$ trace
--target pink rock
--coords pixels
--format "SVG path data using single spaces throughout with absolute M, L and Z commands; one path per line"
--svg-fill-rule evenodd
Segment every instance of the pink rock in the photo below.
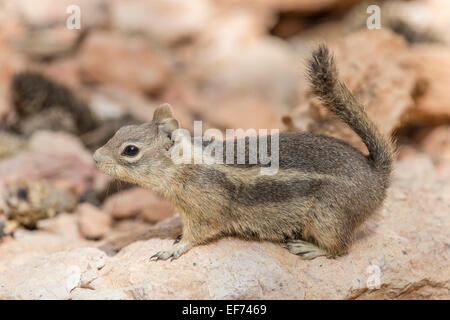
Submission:
M 427 45 L 422 46 L 415 47 L 413 51 L 417 62 L 417 74 L 426 82 L 422 94 L 418 96 L 416 103 L 416 108 L 412 109 L 408 115 L 407 123 L 414 125 L 432 125 L 450 123 L 450 92 L 448 89 L 450 85 L 450 50 L 447 46 Z
M 73 241 L 82 240 L 79 229 L 77 215 L 70 213 L 60 213 L 55 217 L 50 219 L 40 220 L 37 224 L 38 232 L 45 232 L 52 235 L 59 236 L 65 240 L 69 240 Z M 16 232 L 15 236 L 16 240 L 18 235 Z
M 253 16 L 251 12 L 244 10 L 235 10 L 228 12 L 211 22 L 211 27 L 204 31 L 199 38 L 198 42 L 189 56 L 187 73 L 189 77 L 189 81 L 195 84 L 204 97 L 208 100 L 207 107 L 216 106 L 231 96 L 237 98 L 249 96 L 256 96 L 264 100 L 276 110 L 287 110 L 297 98 L 299 72 L 294 66 L 298 66 L 298 58 L 292 47 L 278 38 L 265 35 L 266 21 L 257 17 Z
M 74 57 L 69 59 L 57 60 L 50 63 L 46 67 L 43 71 L 47 76 L 58 81 L 59 82 L 64 84 L 72 88 L 78 88 L 80 85 L 80 78 L 78 72 L 78 68 L 77 61 Z
M 106 261 L 106 255 L 100 250 L 93 248 L 80 248 L 67 252 L 63 251 L 49 254 L 48 256 L 39 256 L 33 255 L 16 257 L 15 259 L 10 260 L 11 266 L 6 270 L 2 270 L 0 277 L 0 283 L 4 284 L 7 278 L 9 284 L 14 284 L 17 290 L 16 292 L 9 292 L 0 285 L 0 295 L 5 299 L 69 299 L 72 289 L 83 286 L 85 287 L 97 277 L 98 272 L 104 265 Z M 34 273 L 38 270 L 38 274 Z
M 65 25 L 61 25 L 61 26 L 49 29 L 37 30 L 33 30 L 26 33 L 15 41 L 17 49 L 24 53 L 29 57 L 37 59 L 57 56 L 61 56 L 69 54 L 75 50 L 75 46 L 78 40 L 81 35 L 80 32 L 68 29 Z
M 125 87 L 111 86 L 98 86 L 90 92 L 90 105 L 96 116 L 100 119 L 105 120 L 116 119 L 128 114 L 132 115 L 134 118 L 144 122 L 151 122 L 153 117 L 153 113 L 157 106 L 168 101 L 165 97 L 158 99 L 160 102 L 150 100 L 143 94 L 126 89 Z M 184 128 L 192 126 L 193 122 L 190 111 L 183 107 L 183 103 L 176 102 L 173 104 L 174 110 L 174 114 L 180 125 Z
M 114 1 L 111 5 L 111 16 L 112 26 L 120 31 L 133 33 L 144 33 L 153 40 L 165 44 L 169 44 L 185 38 L 192 37 L 207 27 L 207 23 L 212 13 L 213 7 L 209 1 L 205 0 L 198 0 L 194 1 L 186 0 L 177 0 L 173 1 L 159 0 L 146 1 L 140 0 L 122 0 L 120 1 Z
M 37 131 L 30 139 L 28 148 L 14 156 L 6 159 L 0 163 L 0 185 L 9 182 L 20 180 L 33 180 L 42 179 L 54 183 L 58 186 L 71 190 L 77 194 L 81 194 L 91 188 L 101 188 L 106 185 L 110 178 L 98 172 L 91 155 L 74 136 L 63 132 L 58 133 L 47 131 Z
M 419 33 L 431 35 L 432 37 L 440 42 L 450 43 L 450 37 L 447 31 L 450 27 L 450 3 L 446 1 L 434 0 L 429 0 L 425 1 L 413 1 L 409 2 L 397 1 L 390 1 L 383 3 L 382 10 L 384 16 L 388 15 L 388 19 L 394 18 L 410 26 L 414 31 L 418 31 Z
M 298 65 L 298 59 L 292 47 L 276 37 L 267 36 L 265 33 L 269 23 L 267 17 L 256 14 L 244 8 L 233 10 L 227 10 L 211 22 L 211 27 L 202 32 L 194 46 L 181 57 L 187 66 L 186 75 L 189 86 L 173 83 L 169 84 L 172 95 L 178 94 L 183 96 L 185 104 L 196 114 L 200 114 L 210 126 L 218 128 L 279 128 L 281 124 L 279 120 L 283 114 L 295 106 L 298 95 L 299 80 L 298 71 L 294 66 Z
M 428 153 L 433 159 L 437 163 L 443 164 L 445 163 L 450 164 L 450 125 L 443 125 L 437 127 L 433 129 L 422 139 L 420 143 L 424 151 Z
M 133 188 L 129 190 L 122 191 L 108 198 L 103 206 L 103 210 L 108 213 L 113 217 L 119 219 L 135 217 L 137 215 L 144 219 L 146 221 L 154 223 L 166 219 L 174 214 L 174 208 L 170 203 L 162 199 L 150 190 L 139 188 Z
M 76 210 L 78 218 L 78 224 L 80 232 L 88 239 L 98 239 L 103 237 L 109 232 L 111 228 L 111 224 L 112 220 L 110 215 L 106 213 L 94 206 L 88 203 L 83 203 L 78 206 Z
M 139 91 L 152 92 L 161 88 L 170 78 L 172 72 L 170 63 L 167 58 L 150 45 L 144 38 L 135 36 L 122 36 L 117 34 L 100 31 L 89 35 L 81 49 L 80 56 L 80 70 L 84 80 L 99 82 L 103 84 L 108 84 L 122 86 L 126 88 Z
M 257 8 L 264 7 L 276 11 L 288 11 L 290 10 L 307 14 L 316 13 L 330 10 L 339 8 L 348 7 L 353 4 L 361 0 L 216 0 L 220 3 L 227 4 L 233 3 L 242 5 L 244 3 L 247 5 L 252 5 Z
M 232 97 L 223 100 L 218 103 L 214 109 L 210 108 L 205 110 L 205 117 L 210 125 L 210 127 L 228 129 L 241 129 L 245 130 L 250 129 L 255 129 L 257 133 L 259 129 L 277 129 L 281 127 L 280 117 L 275 110 L 272 105 L 260 98 L 250 96 L 246 97 Z

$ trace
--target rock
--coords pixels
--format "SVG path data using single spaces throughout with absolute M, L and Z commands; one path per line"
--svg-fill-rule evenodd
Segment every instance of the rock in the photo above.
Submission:
M 420 142 L 421 145 L 424 151 L 429 154 L 436 163 L 450 163 L 450 125 L 443 125 L 432 129 Z
M 189 258 L 175 261 L 171 264 L 166 263 L 158 264 L 149 261 L 149 253 L 155 252 L 167 246 L 172 246 L 172 241 L 155 240 L 144 243 L 136 243 L 131 245 L 110 260 L 103 272 L 110 272 L 112 276 L 120 285 L 129 287 L 128 293 L 135 299 L 187 299 L 195 297 L 199 299 L 253 299 L 264 297 L 268 299 L 303 299 L 306 292 L 290 273 L 286 272 L 285 266 L 273 255 L 279 247 L 272 244 L 245 242 L 234 239 L 224 239 L 207 247 L 203 246 L 189 253 Z M 109 279 L 102 277 L 95 282 L 97 290 L 101 291 L 105 286 L 109 287 Z M 121 272 L 128 267 L 129 273 Z M 285 252 L 278 250 L 280 254 Z
M 61 56 L 66 56 L 74 52 L 79 39 L 82 36 L 80 31 L 74 30 L 70 30 L 65 25 L 54 28 L 31 30 L 22 37 L 16 40 L 15 44 L 17 48 L 28 56 L 33 59 L 46 59 Z
M 73 214 L 65 213 L 59 213 L 56 217 L 49 219 L 41 220 L 37 222 L 37 227 L 39 231 L 45 232 L 49 234 L 58 236 L 72 241 L 77 240 L 81 240 L 82 238 L 79 231 L 78 224 L 78 220 L 77 215 Z M 16 239 L 21 236 L 16 233 Z
M 51 184 L 41 181 L 31 181 L 29 180 L 7 185 L 7 189 L 4 196 L 7 207 L 5 211 L 10 220 L 14 220 L 26 227 L 31 228 L 35 228 L 39 220 L 50 218 L 63 211 L 72 211 L 75 207 L 77 200 L 74 194 L 65 190 L 58 188 Z
M 406 120 L 406 124 L 418 126 L 425 125 L 438 125 L 450 122 L 450 93 L 448 89 L 450 82 L 450 50 L 448 47 L 435 45 L 423 45 L 414 47 L 414 54 L 417 61 L 417 72 L 419 77 L 423 78 L 426 83 L 423 94 L 416 98 L 416 107 L 409 112 Z
M 81 203 L 77 208 L 77 212 L 80 232 L 88 239 L 97 239 L 101 238 L 110 231 L 111 227 L 111 216 L 104 212 L 100 210 L 96 207 L 88 203 Z
M 77 155 L 81 160 L 87 164 L 94 164 L 92 156 L 84 147 L 78 139 L 78 138 L 70 134 L 62 132 L 55 132 L 47 131 L 43 130 L 35 133 L 30 137 L 29 142 L 29 151 L 39 151 L 42 153 L 52 154 L 71 155 Z
M 13 239 L 7 246 L 0 246 L 0 261 L 11 261 L 17 258 L 17 261 L 22 261 L 30 257 L 35 257 L 39 255 L 53 253 L 76 248 L 95 245 L 91 242 L 85 240 L 79 232 L 77 216 L 74 214 L 62 213 L 53 218 L 38 221 L 36 230 L 27 230 L 20 227 L 15 229 L 12 235 Z M 8 222 L 12 222 L 10 219 Z
M 409 34 L 412 39 L 417 38 L 418 42 L 423 42 L 428 40 L 440 42 L 450 43 L 450 37 L 447 31 L 450 26 L 450 3 L 437 0 L 426 0 L 428 1 L 414 0 L 416 1 L 404 2 L 390 1 L 383 4 L 382 9 L 383 20 L 390 20 L 401 23 L 408 26 L 406 30 L 410 29 Z M 381 25 L 387 25 L 383 21 Z
M 117 219 L 121 219 L 134 217 L 138 215 L 146 221 L 153 223 L 164 220 L 174 214 L 174 208 L 170 203 L 158 197 L 153 191 L 141 188 L 133 188 L 128 190 L 122 191 L 108 198 L 103 205 L 103 210 L 108 213 L 113 217 Z
M 409 180 L 409 185 L 412 189 L 416 190 L 429 191 L 428 186 L 432 185 L 437 178 L 436 173 L 436 169 L 433 164 L 432 160 L 429 156 L 424 153 L 418 153 L 413 156 L 406 157 L 397 162 L 394 171 L 401 172 L 401 176 L 397 179 L 403 179 L 403 182 Z M 407 170 L 409 166 L 412 170 Z M 416 169 L 420 168 L 420 172 Z
M 110 120 L 123 119 L 128 115 L 135 120 L 135 123 L 152 122 L 153 114 L 157 106 L 170 100 L 173 101 L 170 97 L 166 98 L 166 95 L 157 101 L 150 100 L 145 95 L 115 86 L 99 86 L 90 92 L 90 105 L 96 117 L 104 121 Z M 183 102 L 175 100 L 172 105 L 174 109 L 174 115 L 179 122 L 181 127 L 190 129 L 193 123 L 191 111 L 184 108 Z
M 156 252 L 172 246 L 172 241 L 156 239 L 134 242 L 113 257 L 108 257 L 95 248 L 72 248 L 57 246 L 47 236 L 46 243 L 37 241 L 42 235 L 35 236 L 33 241 L 22 238 L 4 243 L 0 246 L 0 298 L 59 299 L 449 299 L 450 277 L 448 270 L 449 252 L 446 244 L 448 237 L 450 194 L 450 179 L 438 178 L 429 156 L 415 153 L 396 163 L 394 180 L 383 209 L 369 220 L 356 235 L 356 240 L 348 254 L 332 259 L 320 257 L 310 261 L 301 260 L 276 243 L 256 242 L 227 238 L 206 245 L 195 247 L 175 261 L 149 261 L 149 257 Z M 41 247 L 32 253 L 33 245 Z
M 98 147 L 103 146 L 120 127 L 133 124 L 141 124 L 145 122 L 151 122 L 153 117 L 153 113 L 157 106 L 168 101 L 164 97 L 156 101 L 150 100 L 142 94 L 128 90 L 115 86 L 99 86 L 90 92 L 90 106 L 96 118 L 105 122 L 105 123 L 89 133 L 82 136 L 82 142 L 92 150 L 95 150 L 94 145 Z M 181 127 L 191 129 L 193 125 L 192 113 L 184 107 L 183 103 L 179 101 L 175 101 L 173 105 L 175 117 L 179 122 Z
M 398 127 L 403 124 L 402 120 L 406 112 L 414 107 L 414 100 L 421 80 L 414 70 L 416 62 L 405 41 L 400 37 L 386 30 L 368 31 L 367 30 L 354 33 L 335 42 L 330 46 L 336 57 L 336 62 L 340 77 L 365 107 L 369 116 L 383 133 L 390 134 Z M 292 113 L 292 118 L 294 125 L 298 129 L 337 137 L 350 143 L 361 150 L 366 150 L 359 137 L 336 117 L 325 110 L 320 104 L 316 97 L 312 96 L 310 88 L 304 87 L 300 104 Z M 378 52 L 374 56 L 372 52 Z
M 120 289 L 107 290 L 100 292 L 94 290 L 83 288 L 75 288 L 71 293 L 71 299 L 74 300 L 132 300 L 132 295 L 125 291 Z
M 78 72 L 79 67 L 78 64 L 78 60 L 75 58 L 67 58 L 65 59 L 56 59 L 55 61 L 51 61 L 46 67 L 45 69 L 41 70 L 46 76 L 59 82 L 64 84 L 70 88 L 76 88 L 80 87 L 81 81 Z
M 68 237 L 50 232 L 38 230 L 31 231 L 20 228 L 13 232 L 13 238 L 9 241 L 7 245 L 0 245 L 1 258 L 0 259 L 0 272 L 2 272 L 10 265 L 4 262 L 16 260 L 16 262 L 22 261 L 25 262 L 30 257 L 34 257 L 62 251 L 80 247 L 86 247 L 89 243 L 81 241 L 80 237 L 74 238 L 70 235 Z M 50 220 L 58 220 L 59 216 L 58 217 Z M 79 241 L 74 241 L 76 239 Z
M 5 299 L 66 299 L 70 298 L 72 289 L 82 286 L 88 286 L 97 276 L 98 272 L 104 265 L 106 261 L 106 255 L 100 250 L 93 248 L 81 248 L 66 252 L 60 252 L 51 254 L 47 256 L 30 257 L 24 261 L 20 261 L 20 256 L 8 262 L 9 266 L 2 271 L 0 275 L 0 296 Z M 15 287 L 15 290 L 9 290 L 10 286 Z
M 206 30 L 200 37 L 190 56 L 193 58 L 189 61 L 187 73 L 189 77 L 209 103 L 205 109 L 213 105 L 217 105 L 224 99 L 231 97 L 256 96 L 279 109 L 283 110 L 296 103 L 299 76 L 296 68 L 298 61 L 293 48 L 285 42 L 277 38 L 263 35 L 264 23 L 260 21 L 249 12 L 244 10 L 232 10 L 214 21 L 212 27 Z
M 170 44 L 188 38 L 193 37 L 198 33 L 207 27 L 207 23 L 213 9 L 209 1 L 205 0 L 198 0 L 193 2 L 188 0 L 165 1 L 161 0 L 146 1 L 140 0 L 125 1 L 114 1 L 111 6 L 111 15 L 112 27 L 124 32 L 135 33 L 143 33 L 150 37 L 153 41 L 157 41 L 164 44 Z
M 104 84 L 116 85 L 137 91 L 142 91 L 150 93 L 159 90 L 170 79 L 172 72 L 170 63 L 168 59 L 141 37 L 133 36 L 122 36 L 117 34 L 100 31 L 88 36 L 81 49 L 80 56 L 80 70 L 82 77 L 85 81 L 92 81 Z
M 298 72 L 296 68 L 298 61 L 293 47 L 278 38 L 264 35 L 267 24 L 266 19 L 254 14 L 251 10 L 240 9 L 227 11 L 211 23 L 211 27 L 204 31 L 190 51 L 181 58 L 186 66 L 186 82 L 190 83 L 190 87 L 175 83 L 169 84 L 175 86 L 167 96 L 171 100 L 174 94 L 184 95 L 186 107 L 191 109 L 193 113 L 212 126 L 222 128 L 280 128 L 280 117 L 297 104 L 299 81 Z
M 150 122 L 153 117 L 153 113 L 157 105 L 148 100 L 144 95 L 116 86 L 100 86 L 95 89 L 95 91 L 90 92 L 90 104 L 96 116 L 103 121 L 123 118 L 127 113 L 139 120 L 145 122 Z
M 33 134 L 28 143 L 28 149 L 12 157 L 6 159 L 0 162 L 0 190 L 2 185 L 16 181 L 31 180 L 42 180 L 46 181 L 64 189 L 73 191 L 77 195 L 84 193 L 87 189 L 95 189 L 100 190 L 106 185 L 110 178 L 98 172 L 93 161 L 92 156 L 81 144 L 76 137 L 62 132 L 58 133 L 47 131 L 40 131 Z
M 219 3 L 228 4 L 232 3 L 235 4 L 240 4 L 244 3 L 247 5 L 251 5 L 257 8 L 265 7 L 271 10 L 278 11 L 294 11 L 299 12 L 305 14 L 310 14 L 322 12 L 326 12 L 331 10 L 339 8 L 348 7 L 352 4 L 358 2 L 359 0 L 289 0 L 221 0 L 215 0 Z
M 429 28 L 432 33 L 436 33 L 439 39 L 443 39 L 447 44 L 450 44 L 450 36 L 448 30 L 450 27 L 450 3 L 437 0 L 431 0 L 423 2 L 428 8 L 422 11 L 422 18 L 423 16 L 423 12 L 426 11 L 426 19 L 425 21 L 429 23 Z M 420 9 L 420 2 L 419 7 Z
M 208 127 L 227 129 L 244 129 L 242 130 L 253 129 L 257 130 L 260 129 L 277 129 L 281 127 L 280 115 L 276 111 L 274 107 L 262 98 L 249 96 L 245 97 L 233 97 L 221 100 L 216 107 L 205 110 L 205 117 L 210 126 Z M 208 126 L 203 129 L 206 130 Z
M 406 158 L 411 157 L 419 156 L 421 153 L 421 152 L 417 146 L 412 145 L 408 144 L 409 145 L 402 145 L 398 146 L 396 157 L 396 160 L 402 160 Z

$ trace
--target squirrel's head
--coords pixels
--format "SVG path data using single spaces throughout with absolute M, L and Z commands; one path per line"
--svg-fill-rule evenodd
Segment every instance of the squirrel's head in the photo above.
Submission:
M 158 186 L 167 174 L 168 169 L 173 165 L 169 150 L 173 143 L 171 138 L 172 134 L 179 126 L 178 121 L 174 118 L 172 109 L 169 104 L 163 104 L 155 110 L 152 121 L 141 125 L 131 125 L 120 128 L 110 140 L 102 147 L 96 150 L 94 154 L 94 159 L 99 170 L 106 174 L 124 181 L 149 186 Z

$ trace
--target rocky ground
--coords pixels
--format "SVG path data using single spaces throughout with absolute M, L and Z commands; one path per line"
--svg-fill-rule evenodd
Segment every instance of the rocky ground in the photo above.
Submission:
M 0 299 L 355 299 L 450 299 L 449 247 L 450 211 L 450 41 L 448 37 L 450 6 L 439 0 L 380 1 L 383 26 L 381 30 L 366 30 L 368 2 L 355 0 L 262 0 L 254 1 L 204 0 L 193 1 L 96 0 L 46 1 L 15 0 L 0 2 L 0 158 Z M 203 128 L 279 128 L 283 130 L 304 130 L 336 136 L 366 151 L 358 137 L 323 109 L 306 86 L 303 61 L 315 43 L 325 40 L 334 51 L 342 79 L 366 106 L 369 115 L 385 134 L 395 138 L 398 150 L 394 180 L 384 207 L 362 227 L 348 254 L 334 259 L 322 257 L 305 262 L 277 244 L 249 242 L 229 238 L 193 249 L 174 262 L 149 261 L 150 255 L 172 245 L 173 240 L 155 239 L 135 242 L 112 257 L 98 248 L 106 241 L 119 235 L 142 230 L 167 219 L 178 219 L 172 206 L 149 190 L 115 181 L 97 171 L 91 154 L 122 125 L 149 121 L 157 104 L 170 102 L 182 126 L 191 130 L 194 120 L 203 120 Z M 12 84 L 16 74 L 26 70 L 36 71 L 69 88 L 74 94 L 73 105 L 35 101 L 18 100 Z M 68 4 L 80 5 L 83 20 L 81 30 L 68 30 L 65 25 Z

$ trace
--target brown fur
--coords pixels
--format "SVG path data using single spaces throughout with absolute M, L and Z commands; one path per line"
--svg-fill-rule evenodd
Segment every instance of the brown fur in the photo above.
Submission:
M 338 80 L 334 62 L 326 47 L 321 45 L 314 53 L 309 63 L 309 75 L 314 91 L 321 99 L 326 107 L 337 115 L 360 135 L 370 152 L 368 157 L 346 143 L 334 138 L 306 133 L 285 133 L 280 135 L 278 174 L 270 176 L 259 175 L 260 165 L 181 164 L 176 166 L 171 160 L 169 150 L 172 144 L 171 132 L 178 127 L 168 104 L 160 107 L 151 123 L 138 126 L 131 126 L 120 129 L 112 139 L 95 153 L 94 157 L 100 170 L 117 178 L 154 189 L 175 204 L 183 222 L 182 240 L 171 249 L 157 253 L 154 257 L 158 259 L 176 258 L 194 246 L 207 243 L 224 236 L 236 236 L 247 239 L 283 242 L 290 251 L 308 259 L 327 254 L 341 254 L 346 252 L 352 240 L 353 231 L 382 204 L 390 179 L 392 154 L 390 142 L 383 137 L 344 84 Z M 121 155 L 125 146 L 131 144 L 138 146 L 141 150 L 135 158 Z

